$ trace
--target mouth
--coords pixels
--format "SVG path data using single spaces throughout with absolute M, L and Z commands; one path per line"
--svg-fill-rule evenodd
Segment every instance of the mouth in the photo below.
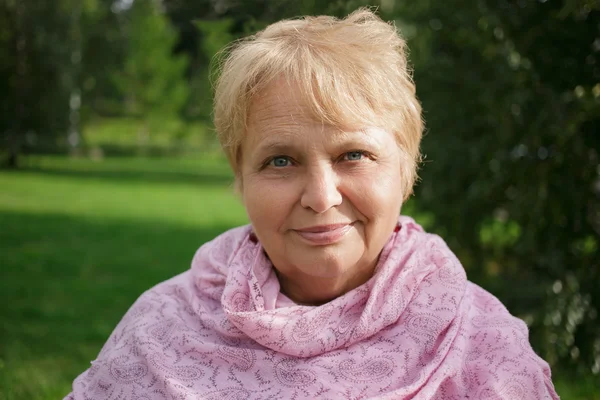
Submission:
M 342 224 L 320 225 L 294 230 L 299 237 L 310 244 L 320 246 L 332 244 L 340 241 L 352 228 L 354 224 L 352 223 L 346 223 Z

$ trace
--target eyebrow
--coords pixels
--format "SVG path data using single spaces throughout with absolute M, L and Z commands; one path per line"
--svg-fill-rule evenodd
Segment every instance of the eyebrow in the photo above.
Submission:
M 339 141 L 337 139 L 333 144 L 340 147 L 349 146 L 354 146 L 359 147 L 364 146 L 368 146 L 372 148 L 381 148 L 381 142 L 361 129 L 355 131 L 344 131 L 340 132 Z
M 295 150 L 295 146 L 282 142 L 279 140 L 271 140 L 265 144 L 261 144 L 256 150 L 256 154 L 271 153 L 288 153 L 293 150 Z
M 380 147 L 380 142 L 363 131 L 356 131 L 352 132 L 343 131 L 338 132 L 339 140 L 335 140 L 331 145 L 338 147 L 343 147 L 350 146 L 359 147 L 363 146 Z M 286 135 L 279 135 L 275 138 L 264 139 L 264 142 L 259 145 L 255 151 L 255 154 L 262 155 L 266 153 L 269 154 L 289 154 L 292 152 L 298 151 L 298 146 L 291 145 L 286 140 Z

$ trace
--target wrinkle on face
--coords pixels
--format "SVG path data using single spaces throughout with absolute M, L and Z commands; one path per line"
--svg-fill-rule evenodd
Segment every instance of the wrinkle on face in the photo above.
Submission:
M 243 160 L 241 167 L 243 186 L 242 196 L 255 233 L 279 274 L 282 291 L 294 300 L 309 303 L 334 298 L 365 282 L 372 274 L 380 252 L 395 226 L 402 202 L 401 183 L 401 157 L 395 137 L 390 133 L 378 128 L 341 129 L 323 123 L 314 117 L 309 107 L 290 91 L 290 86 L 273 84 L 251 104 L 247 134 L 242 144 Z M 340 243 L 320 247 L 307 244 L 294 232 L 298 229 L 314 225 L 352 222 L 352 230 Z M 291 162 L 280 169 L 268 161 L 280 156 Z M 360 152 L 364 156 L 354 163 L 345 157 L 351 152 Z

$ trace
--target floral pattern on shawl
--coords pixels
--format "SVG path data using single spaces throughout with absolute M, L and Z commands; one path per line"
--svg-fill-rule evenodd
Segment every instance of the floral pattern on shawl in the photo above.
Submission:
M 557 399 L 550 377 L 549 366 L 530 349 L 526 324 L 511 316 L 496 298 L 468 281 L 461 264 L 438 236 L 427 234 L 410 218 L 400 216 L 399 231 L 392 234 L 382 252 L 374 276 L 365 284 L 322 306 L 298 306 L 282 294 L 273 269 L 261 246 L 250 238 L 251 227 L 235 228 L 201 247 L 194 257 L 191 270 L 158 285 L 141 296 L 121 321 L 90 368 L 75 380 L 72 393 L 65 399 L 157 400 L 162 399 L 360 399 L 369 398 L 394 399 Z

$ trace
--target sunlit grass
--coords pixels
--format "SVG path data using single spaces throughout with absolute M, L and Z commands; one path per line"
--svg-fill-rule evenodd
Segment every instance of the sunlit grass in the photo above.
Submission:
M 108 159 L 101 162 L 55 157 L 25 159 L 23 171 L 0 171 L 0 252 L 1 256 L 0 300 L 0 399 L 57 399 L 69 392 L 72 380 L 88 367 L 123 314 L 141 293 L 155 284 L 186 270 L 196 249 L 202 244 L 231 227 L 246 223 L 246 216 L 240 201 L 233 195 L 231 174 L 222 158 L 206 154 L 196 159 Z

